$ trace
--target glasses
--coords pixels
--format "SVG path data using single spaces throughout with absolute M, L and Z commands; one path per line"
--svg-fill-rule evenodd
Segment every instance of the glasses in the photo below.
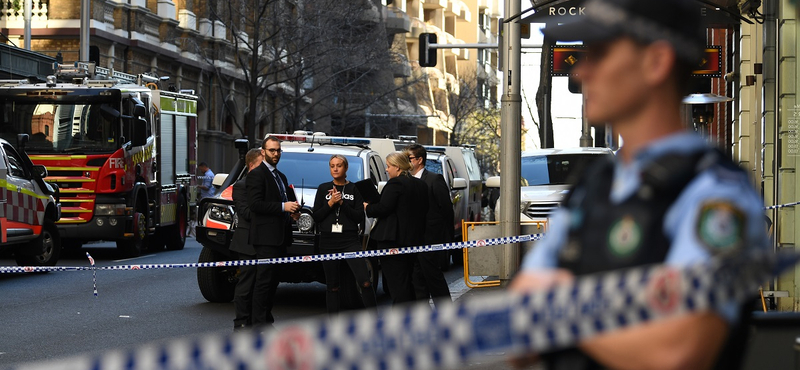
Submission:
M 282 149 L 267 149 L 265 150 L 271 153 L 281 153 L 282 151 Z
M 420 157 L 412 156 L 408 156 L 408 158 L 409 160 L 417 158 L 421 158 Z

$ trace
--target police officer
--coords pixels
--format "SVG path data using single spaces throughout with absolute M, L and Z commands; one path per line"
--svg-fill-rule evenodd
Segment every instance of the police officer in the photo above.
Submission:
M 591 123 L 608 124 L 623 138 L 623 146 L 616 158 L 590 168 L 564 201 L 564 207 L 553 216 L 546 236 L 524 259 L 520 273 L 512 280 L 511 289 L 518 291 L 536 290 L 571 281 L 574 276 L 653 263 L 682 265 L 698 263 L 718 255 L 768 246 L 763 227 L 763 202 L 752 188 L 745 173 L 682 122 L 681 105 L 693 66 L 697 66 L 706 42 L 697 3 L 687 0 L 591 0 L 586 3 L 586 16 L 579 21 L 544 28 L 545 36 L 558 41 L 583 41 L 587 47 L 585 60 L 580 61 L 573 71 L 584 88 L 586 117 Z M 580 342 L 578 347 L 543 356 L 550 369 L 643 369 L 648 368 L 707 369 L 730 357 L 728 352 L 720 356 L 740 318 L 737 307 L 727 307 L 713 312 L 700 312 L 608 333 Z

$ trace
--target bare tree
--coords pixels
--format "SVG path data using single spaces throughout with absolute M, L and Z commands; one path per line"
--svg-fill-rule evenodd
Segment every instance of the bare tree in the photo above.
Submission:
M 458 87 L 449 86 L 449 97 L 450 113 L 453 119 L 450 121 L 452 126 L 451 145 L 471 144 L 475 146 L 476 156 L 480 165 L 482 173 L 497 174 L 500 151 L 500 109 L 495 103 L 488 102 L 481 93 L 481 85 L 476 74 L 468 72 L 463 74 Z
M 220 97 L 243 96 L 247 99 L 245 113 L 241 124 L 229 104 L 224 105 L 240 131 L 254 138 L 258 127 L 268 121 L 267 131 L 289 131 L 306 128 L 311 120 L 330 119 L 335 116 L 344 118 L 361 113 L 362 118 L 359 123 L 363 125 L 363 113 L 371 107 L 390 106 L 400 86 L 396 86 L 391 70 L 387 69 L 397 59 L 391 47 L 391 35 L 387 35 L 378 7 L 369 0 L 209 0 L 209 7 L 212 18 L 221 22 L 226 26 L 229 42 L 210 41 L 198 46 L 200 54 L 214 70 Z

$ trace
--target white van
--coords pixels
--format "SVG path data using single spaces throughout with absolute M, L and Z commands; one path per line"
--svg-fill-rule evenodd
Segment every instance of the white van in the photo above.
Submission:
M 454 203 L 459 203 L 465 220 L 474 222 L 481 221 L 481 207 L 482 183 L 480 173 L 480 168 L 474 152 L 474 146 L 424 146 L 429 153 L 444 153 L 453 160 L 456 172 L 455 177 L 467 179 L 467 187 L 461 190 L 459 199 L 454 199 Z M 457 241 L 461 241 L 460 234 Z

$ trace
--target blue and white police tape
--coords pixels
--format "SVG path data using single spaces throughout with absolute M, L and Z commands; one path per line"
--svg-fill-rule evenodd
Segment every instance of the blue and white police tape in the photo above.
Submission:
M 789 207 L 791 207 L 800 204 L 800 201 L 796 202 L 770 206 L 767 206 L 763 209 L 767 210 L 784 208 Z
M 800 254 L 772 254 L 772 252 L 714 260 L 709 263 L 678 268 L 660 265 L 640 267 L 577 278 L 573 283 L 530 294 L 503 292 L 465 299 L 432 310 L 427 303 L 398 307 L 383 312 L 367 311 L 341 314 L 335 317 L 303 320 L 261 333 L 256 331 L 208 335 L 145 345 L 137 348 L 18 366 L 16 370 L 62 370 L 237 369 L 302 370 L 419 369 L 455 368 L 473 359 L 504 352 L 508 357 L 531 352 L 541 353 L 571 346 L 596 335 L 647 322 L 744 303 L 760 283 L 800 261 Z
M 542 238 L 543 234 L 529 234 L 525 235 L 440 244 L 364 251 L 274 258 L 268 259 L 189 263 L 159 264 L 142 264 L 103 266 L 95 266 L 92 258 L 87 252 L 87 257 L 90 258 L 91 266 L 0 266 L 0 273 L 19 273 L 61 271 L 136 270 L 173 268 L 199 268 L 247 266 L 265 264 L 281 264 L 359 258 L 388 256 L 395 255 L 427 252 L 501 245 L 534 241 Z

